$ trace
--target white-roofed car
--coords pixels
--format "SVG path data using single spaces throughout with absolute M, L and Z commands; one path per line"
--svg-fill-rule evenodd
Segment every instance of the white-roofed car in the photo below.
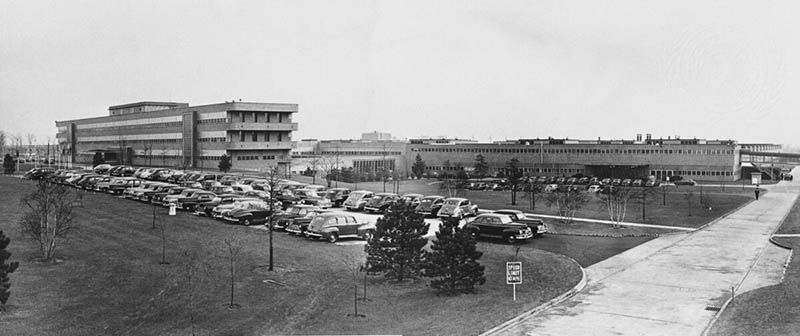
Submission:
M 441 208 L 437 214 L 438 217 L 443 219 L 450 218 L 456 218 L 461 219 L 468 216 L 474 216 L 478 214 L 478 207 L 465 198 L 452 197 L 445 200 Z

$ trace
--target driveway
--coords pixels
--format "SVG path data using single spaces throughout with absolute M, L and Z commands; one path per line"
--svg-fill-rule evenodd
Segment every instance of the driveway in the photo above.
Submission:
M 730 296 L 731 289 L 738 290 L 756 263 L 770 246 L 769 239 L 791 209 L 800 189 L 800 183 L 785 181 L 766 187 L 770 192 L 733 213 L 696 232 L 673 234 L 654 240 L 587 268 L 587 286 L 573 297 L 553 307 L 486 334 L 494 335 L 701 335 L 723 304 Z

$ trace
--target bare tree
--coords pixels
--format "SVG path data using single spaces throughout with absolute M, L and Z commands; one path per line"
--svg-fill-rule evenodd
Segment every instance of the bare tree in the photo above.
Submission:
M 240 239 L 232 235 L 222 240 L 222 246 L 226 259 L 229 264 L 230 278 L 230 301 L 228 305 L 228 309 L 236 309 L 241 306 L 234 302 L 234 293 L 236 278 L 237 263 L 239 262 L 242 246 Z
M 37 143 L 37 140 L 35 135 L 31 133 L 27 133 L 25 137 L 26 137 L 27 142 L 28 146 L 27 154 L 29 156 L 33 154 L 37 151 L 35 147 Z M 35 155 L 34 158 L 36 157 Z
M 22 234 L 38 242 L 42 261 L 53 261 L 58 239 L 66 236 L 77 227 L 75 223 L 74 202 L 78 201 L 78 194 L 62 185 L 50 184 L 44 181 L 39 181 L 34 191 L 21 199 L 21 203 L 29 209 L 19 221 L 20 230 Z
M 635 192 L 631 187 L 623 186 L 610 186 L 607 190 L 601 191 L 600 196 L 603 202 L 603 206 L 608 213 L 610 219 L 614 224 L 612 225 L 616 228 L 620 227 L 620 223 L 624 221 L 627 210 L 628 201 L 634 196 Z
M 4 156 L 6 152 L 6 147 L 7 137 L 6 133 L 1 130 L 0 131 L 0 157 Z
M 547 207 L 554 206 L 557 208 L 558 213 L 562 218 L 562 222 L 565 224 L 571 224 L 574 218 L 576 212 L 588 203 L 588 198 L 585 193 L 575 190 L 567 190 L 563 191 L 557 191 L 547 194 L 545 200 Z
M 338 168 L 339 164 L 339 160 L 338 155 L 333 157 L 323 156 L 319 157 L 319 167 L 322 171 L 327 184 L 327 187 L 331 187 L 331 176 Z
M 162 166 L 166 166 L 166 158 L 168 151 L 167 147 L 168 148 L 167 144 L 162 144 L 161 149 L 162 162 Z
M 690 190 L 683 195 L 686 200 L 687 200 L 688 216 L 691 217 L 692 215 L 692 200 L 694 196 L 694 193 Z
M 266 173 L 267 185 L 269 188 L 269 210 L 270 214 L 268 219 L 269 239 L 269 271 L 274 271 L 273 244 L 274 218 L 274 214 L 279 209 L 275 209 L 276 194 L 279 181 L 280 181 L 279 172 L 276 167 L 268 167 Z

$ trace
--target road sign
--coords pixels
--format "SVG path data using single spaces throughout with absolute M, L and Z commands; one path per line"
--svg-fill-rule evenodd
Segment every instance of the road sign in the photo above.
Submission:
M 522 262 L 507 262 L 506 269 L 507 280 L 507 284 L 511 284 L 513 287 L 513 300 L 516 301 L 516 285 L 522 284 Z
M 522 262 L 507 262 L 507 268 L 506 266 L 507 274 L 507 284 L 522 284 Z
M 176 215 L 176 204 L 174 203 L 170 203 L 169 208 L 169 215 L 172 216 Z

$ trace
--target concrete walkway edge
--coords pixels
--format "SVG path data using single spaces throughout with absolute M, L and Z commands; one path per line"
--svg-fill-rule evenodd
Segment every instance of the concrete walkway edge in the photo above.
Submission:
M 521 320 L 550 308 L 568 299 L 583 290 L 583 289 L 587 284 L 587 276 L 584 268 L 578 264 L 578 262 L 571 258 L 567 257 L 572 262 L 580 268 L 582 275 L 581 280 L 570 290 L 536 307 L 513 318 L 479 335 L 482 336 L 488 336 L 497 334 L 514 325 Z
M 713 317 L 706 326 L 701 334 L 703 336 L 707 336 L 713 326 L 725 310 L 729 305 L 736 298 L 734 296 L 727 299 L 720 309 Z M 791 209 L 782 217 L 779 223 L 773 230 L 770 235 L 769 242 L 779 247 L 786 248 L 786 247 L 776 243 L 772 238 L 779 229 L 780 229 L 791 212 Z M 759 260 L 763 254 L 765 250 L 762 250 L 758 258 L 757 257 L 746 274 L 736 286 L 737 291 L 748 276 L 746 275 L 749 274 L 753 267 Z M 794 198 L 793 204 L 797 202 L 797 195 Z M 746 203 L 748 204 L 754 201 Z

